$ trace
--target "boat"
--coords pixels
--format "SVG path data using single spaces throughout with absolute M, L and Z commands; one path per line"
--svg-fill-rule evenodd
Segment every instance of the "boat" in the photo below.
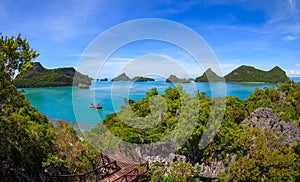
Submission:
M 98 104 L 90 104 L 89 108 L 90 106 L 90 108 L 103 109 L 101 108 L 103 107 Z

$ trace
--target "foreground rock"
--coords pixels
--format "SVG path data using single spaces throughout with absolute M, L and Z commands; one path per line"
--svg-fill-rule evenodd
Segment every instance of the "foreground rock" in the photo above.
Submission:
M 265 108 L 258 108 L 251 114 L 249 118 L 245 119 L 242 123 L 247 125 L 251 127 L 256 127 L 260 130 L 264 130 L 268 129 L 272 130 L 277 137 L 281 137 L 282 139 L 281 141 L 283 145 L 287 145 L 291 147 L 294 143 L 300 140 L 300 136 L 298 132 L 298 128 L 296 122 L 287 122 L 280 120 L 279 115 L 272 112 L 272 109 L 267 107 Z M 218 174 L 225 171 L 226 167 L 236 161 L 237 157 L 235 154 L 227 154 L 225 159 L 219 159 L 215 156 L 218 152 L 217 150 L 212 158 L 208 162 L 197 164 L 195 165 L 201 167 L 201 172 L 200 170 L 199 176 L 203 178 L 212 179 L 217 178 Z M 225 160 L 228 161 L 225 166 L 224 162 Z
M 297 125 L 295 122 L 287 122 L 280 120 L 279 116 L 278 114 L 274 114 L 270 108 L 258 108 L 252 113 L 251 114 L 249 118 L 244 120 L 243 123 L 251 127 L 256 127 L 261 130 L 270 129 L 278 134 L 279 133 L 283 140 L 282 139 L 282 144 L 286 144 L 290 146 L 292 146 L 295 142 L 300 140 L 300 136 L 298 132 Z

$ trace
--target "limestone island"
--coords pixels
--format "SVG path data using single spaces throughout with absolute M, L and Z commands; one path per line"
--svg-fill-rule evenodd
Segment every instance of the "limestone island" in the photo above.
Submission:
M 32 66 L 26 70 L 17 75 L 13 82 L 14 85 L 19 88 L 25 88 L 44 87 L 48 87 L 71 86 L 78 86 L 87 87 L 91 85 L 91 81 L 89 77 L 86 75 L 81 74 L 72 67 L 63 68 L 49 69 L 44 68 L 39 62 L 34 62 Z
M 213 71 L 212 70 L 211 68 L 210 68 L 206 70 L 201 76 L 196 78 L 195 81 L 196 82 L 221 82 L 223 81 L 224 83 L 225 79 L 224 78 L 218 75 Z
M 139 76 L 137 76 L 133 78 L 132 77 L 131 81 L 138 82 L 143 82 L 152 81 L 156 81 L 152 78 L 143 77 Z
M 174 75 L 170 75 L 166 80 L 166 82 L 170 83 L 168 82 L 177 83 L 189 83 L 193 81 L 193 79 L 189 79 L 183 78 L 184 79 L 178 78 L 178 77 Z
M 132 79 L 128 77 L 125 73 L 123 73 L 118 76 L 112 79 L 111 81 L 129 81 L 140 82 L 155 81 L 153 78 L 149 78 L 140 76 L 137 76 L 133 78 Z

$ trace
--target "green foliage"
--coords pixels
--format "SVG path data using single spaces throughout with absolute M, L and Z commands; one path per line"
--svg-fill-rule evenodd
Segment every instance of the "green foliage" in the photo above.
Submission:
M 143 143 L 152 143 L 160 140 L 172 132 L 174 141 L 180 136 L 189 134 L 187 139 L 182 146 L 178 148 L 177 153 L 185 155 L 190 163 L 202 162 L 208 162 L 216 157 L 219 160 L 223 160 L 225 165 L 229 165 L 228 169 L 218 177 L 220 180 L 231 181 L 240 181 L 263 180 L 269 181 L 288 180 L 296 180 L 299 176 L 299 144 L 295 144 L 294 148 L 290 149 L 282 145 L 271 131 L 259 131 L 258 129 L 246 127 L 241 124 L 243 120 L 249 116 L 254 110 L 260 107 L 269 107 L 283 119 L 286 121 L 294 121 L 299 123 L 300 119 L 299 114 L 299 99 L 300 85 L 293 82 L 288 82 L 277 87 L 279 88 L 272 88 L 256 89 L 246 100 L 240 100 L 235 96 L 226 97 L 226 110 L 220 127 L 216 132 L 214 138 L 209 142 L 209 146 L 201 151 L 199 148 L 199 143 L 210 117 L 215 118 L 217 115 L 222 113 L 220 107 L 213 111 L 212 106 L 222 100 L 221 98 L 212 99 L 208 97 L 203 93 L 199 93 L 193 97 L 183 91 L 180 85 L 173 88 L 170 87 L 166 89 L 164 94 L 158 95 L 157 90 L 153 89 L 146 94 L 146 97 L 138 101 L 127 100 L 127 106 L 122 107 L 118 113 L 109 115 L 103 120 L 103 124 L 108 130 L 99 129 L 94 129 L 89 133 L 97 138 L 109 138 L 104 133 L 109 131 L 124 141 L 140 144 Z M 150 178 L 153 181 L 194 181 L 199 179 L 194 172 L 189 173 L 189 177 L 183 178 L 182 172 L 175 170 L 173 162 L 166 165 L 158 164 L 153 166 Z M 189 122 L 184 120 L 179 116 L 195 122 L 193 130 L 178 130 L 182 124 L 186 126 Z M 157 112 L 151 108 L 153 101 L 161 108 L 161 113 Z M 229 156 L 237 156 L 236 162 L 229 161 Z M 147 128 L 143 129 L 142 124 L 155 123 Z M 194 119 L 190 113 L 197 113 Z M 173 169 L 168 171 L 162 170 L 166 168 Z M 110 147 L 113 142 L 105 146 Z M 163 100 L 154 100 L 159 97 Z M 188 162 L 183 165 L 189 165 Z M 160 115 L 164 117 L 159 118 Z M 101 134 L 100 136 L 95 133 Z
M 48 160 L 43 163 L 44 167 L 51 166 L 58 166 L 62 165 L 67 168 L 69 172 L 73 174 L 78 173 L 82 173 L 87 172 L 95 168 L 96 164 L 96 160 L 100 154 L 88 143 L 84 141 L 81 141 L 73 127 L 69 125 L 65 122 L 61 120 L 58 120 L 54 128 L 54 141 L 53 148 L 55 148 L 54 154 L 51 154 L 48 156 Z
M 246 100 L 240 100 L 234 96 L 226 97 L 226 109 L 220 128 L 216 130 L 214 138 L 209 141 L 209 146 L 203 150 L 198 147 L 204 131 L 213 130 L 215 125 L 206 126 L 210 120 L 218 119 L 217 123 L 222 121 L 216 116 L 223 115 L 222 108 L 213 109 L 213 105 L 221 105 L 224 99 L 220 98 L 209 98 L 203 93 L 198 93 L 192 96 L 185 92 L 179 84 L 173 88 L 167 88 L 164 94 L 158 95 L 158 91 L 154 88 L 147 92 L 145 98 L 138 101 L 126 100 L 127 105 L 120 108 L 118 113 L 109 114 L 93 129 L 84 133 L 93 146 L 103 146 L 103 150 L 113 150 L 117 148 L 119 142 L 116 137 L 124 141 L 139 144 L 145 144 L 159 141 L 172 133 L 172 140 L 185 143 L 176 152 L 185 155 L 189 162 L 174 162 L 166 164 L 156 163 L 152 165 L 149 177 L 150 181 L 201 181 L 198 177 L 199 170 L 192 165 L 197 162 L 204 162 L 216 157 L 217 159 L 222 160 L 228 165 L 226 171 L 217 177 L 220 181 L 299 181 L 300 172 L 299 151 L 299 141 L 291 148 L 282 145 L 277 134 L 268 130 L 262 131 L 242 125 L 242 121 L 249 116 L 251 112 L 260 107 L 270 107 L 282 120 L 300 123 L 300 84 L 289 81 L 274 88 L 256 89 Z M 70 174 L 86 172 L 94 168 L 96 164 L 96 159 L 99 154 L 92 146 L 79 137 L 74 129 L 63 121 L 58 121 L 55 126 L 49 123 L 46 117 L 40 114 L 31 106 L 22 93 L 17 91 L 16 87 L 12 85 L 12 78 L 16 71 L 22 72 L 24 80 L 33 80 L 45 86 L 53 82 L 60 84 L 72 81 L 67 77 L 60 74 L 66 71 L 60 69 L 52 70 L 42 69 L 37 72 L 30 66 L 30 60 L 38 55 L 35 51 L 31 50 L 26 40 L 19 37 L 15 38 L 1 37 L 0 44 L 0 144 L 0 179 L 4 181 L 16 181 L 14 170 L 21 171 L 25 170 L 33 181 L 38 179 L 38 173 L 46 166 L 64 166 Z M 236 75 L 246 72 L 253 80 L 252 74 L 263 78 L 269 82 L 280 82 L 286 79 L 280 68 L 276 67 L 268 72 L 268 76 L 264 72 L 247 67 L 242 67 Z M 228 155 L 233 155 L 237 157 L 236 161 L 232 163 L 228 161 Z M 34 79 L 32 74 L 38 74 Z
M 1 144 L 0 149 L 0 179 L 7 181 L 14 181 L 16 176 L 11 169 L 19 171 L 24 170 L 28 173 L 30 178 L 36 179 L 42 166 L 42 162 L 47 158 L 48 154 L 52 152 L 53 133 L 51 131 L 51 124 L 49 124 L 45 116 L 38 113 L 29 103 L 21 92 L 18 92 L 12 84 L 12 78 L 16 71 L 24 71 L 30 64 L 30 60 L 38 56 L 38 54 L 30 48 L 26 40 L 21 38 L 19 34 L 18 38 L 1 37 L 0 42 L 0 68 L 1 72 L 0 77 L 0 137 Z
M 7 37 L 1 36 L 0 41 L 0 72 L 3 74 L 7 75 L 12 79 L 15 74 L 16 70 L 20 72 L 27 68 L 27 67 L 31 65 L 29 64 L 31 60 L 37 57 L 38 57 L 38 55 L 35 51 L 31 49 L 26 39 L 22 39 L 20 33 L 16 38 L 14 37 Z M 0 81 L 3 81 L 1 77 Z
M 297 167 L 297 155 L 287 148 L 279 144 L 280 143 L 277 138 L 270 134 L 270 132 L 265 131 L 261 131 L 256 128 L 252 128 L 248 127 L 244 131 L 240 137 L 235 140 L 234 144 L 239 150 L 241 157 L 229 167 L 226 169 L 226 173 L 221 173 L 219 176 L 219 180 L 224 181 L 296 181 L 298 176 Z
M 160 181 L 165 182 L 177 182 L 196 181 L 200 181 L 200 179 L 197 174 L 199 173 L 199 169 L 195 168 L 191 163 L 183 162 L 172 162 L 167 164 L 159 163 L 155 163 L 151 164 L 150 179 L 150 181 L 156 182 Z
M 49 123 L 46 117 L 40 114 L 36 109 L 32 107 L 24 96 L 22 92 L 18 92 L 16 88 L 12 83 L 12 77 L 16 71 L 24 72 L 31 65 L 31 59 L 35 58 L 38 54 L 30 48 L 26 40 L 21 38 L 20 34 L 16 39 L 13 37 L 0 38 L 0 43 L 0 133 L 0 177 L 1 181 L 18 181 L 17 173 L 22 173 L 27 176 L 30 181 L 38 181 L 39 177 L 39 172 L 43 171 L 43 166 L 54 165 L 54 166 L 65 165 L 70 172 L 87 171 L 94 167 L 95 157 L 98 153 L 88 144 L 80 140 L 72 127 L 61 121 L 59 121 L 56 127 Z M 70 143 L 74 146 L 70 148 Z

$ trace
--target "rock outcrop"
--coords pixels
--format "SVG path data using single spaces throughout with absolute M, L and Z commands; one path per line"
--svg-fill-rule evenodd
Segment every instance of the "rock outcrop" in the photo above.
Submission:
M 297 141 L 299 141 L 300 137 L 298 131 L 296 122 L 286 122 L 281 120 L 278 114 L 273 113 L 270 108 L 266 107 L 267 108 L 260 108 L 256 109 L 253 113 L 251 113 L 250 117 L 244 120 L 243 123 L 251 127 L 256 127 L 260 130 L 270 129 L 278 135 L 283 137 L 281 141 L 283 145 L 291 146 Z M 219 173 L 225 171 L 226 167 L 236 161 L 237 155 L 227 154 L 226 157 L 226 165 L 223 159 L 218 159 L 215 154 L 211 159 L 204 163 L 196 164 L 196 166 L 200 166 L 201 170 L 198 176 L 202 178 L 212 179 L 216 178 Z
M 212 159 L 208 162 L 202 163 L 201 164 L 197 163 L 194 165 L 197 167 L 199 166 L 201 169 L 200 173 L 198 175 L 199 177 L 208 179 L 212 179 L 217 178 L 218 174 L 225 171 L 226 167 L 236 161 L 237 157 L 237 155 L 233 154 L 226 154 L 227 163 L 225 164 L 223 159 L 218 159 L 216 155 L 214 155 Z
M 45 70 L 45 68 L 38 62 L 33 62 L 33 66 L 34 67 L 30 68 L 36 72 L 41 72 Z
M 287 122 L 280 120 L 279 116 L 278 114 L 274 114 L 270 108 L 266 107 L 267 108 L 260 108 L 256 109 L 253 113 L 252 112 L 249 118 L 244 120 L 243 123 L 251 127 L 256 127 L 261 130 L 270 129 L 275 132 L 280 134 L 283 138 L 282 143 L 291 146 L 297 141 L 299 141 L 300 137 L 299 132 L 298 134 L 297 124 L 294 122 Z

